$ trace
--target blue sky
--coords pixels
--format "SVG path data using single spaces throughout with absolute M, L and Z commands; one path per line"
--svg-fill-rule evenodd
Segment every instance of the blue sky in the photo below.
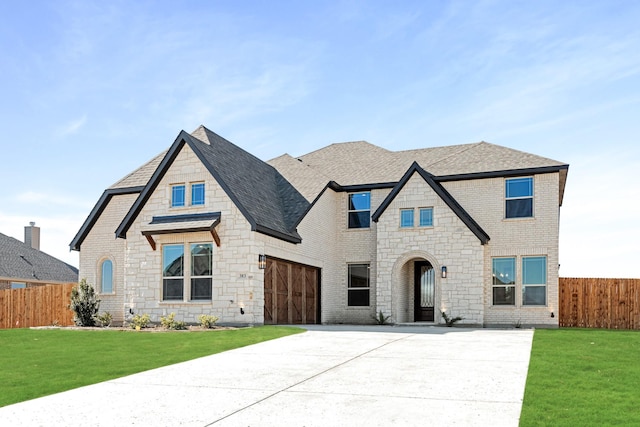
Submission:
M 104 189 L 169 146 L 182 128 L 189 132 L 202 124 L 264 160 L 286 153 L 300 155 L 335 142 L 362 140 L 393 150 L 488 141 L 571 164 L 561 216 L 560 271 L 561 276 L 639 277 L 640 197 L 640 1 L 287 1 L 61 1 L 0 2 L 0 53 L 0 117 L 3 196 L 0 203 L 0 232 L 22 240 L 24 226 L 34 220 L 42 229 L 42 250 L 77 266 L 78 255 L 67 247 Z

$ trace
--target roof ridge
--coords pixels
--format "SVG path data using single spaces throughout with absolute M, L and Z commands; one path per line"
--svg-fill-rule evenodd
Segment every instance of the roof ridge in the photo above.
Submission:
M 483 141 L 479 141 L 481 142 L 466 144 L 461 144 L 457 146 L 464 147 L 460 150 L 452 153 L 434 161 L 428 164 L 424 169 L 435 165 L 438 163 L 443 162 L 455 156 L 457 156 L 465 152 L 475 148 L 483 144 L 487 143 Z

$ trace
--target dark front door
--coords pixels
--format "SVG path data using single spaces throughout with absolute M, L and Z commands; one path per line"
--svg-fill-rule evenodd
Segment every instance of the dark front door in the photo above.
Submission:
M 414 321 L 434 321 L 435 282 L 435 274 L 432 265 L 426 261 L 417 261 L 414 266 L 415 272 L 415 278 L 414 282 L 415 286 L 415 302 Z

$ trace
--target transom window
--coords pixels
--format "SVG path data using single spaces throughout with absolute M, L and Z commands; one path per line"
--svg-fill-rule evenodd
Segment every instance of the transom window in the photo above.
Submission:
M 113 265 L 112 261 L 108 259 L 102 262 L 101 269 L 101 293 L 113 293 Z
M 205 183 L 195 183 L 191 185 L 191 205 L 204 205 L 205 201 Z
M 492 279 L 493 291 L 493 305 L 515 305 L 515 294 L 516 272 L 515 270 L 516 262 L 515 258 L 511 257 L 512 258 L 493 258 L 493 265 Z
M 26 283 L 18 282 L 11 282 L 11 289 L 25 289 L 26 287 Z
M 433 225 L 433 208 L 429 207 L 430 208 L 420 208 L 419 213 L 419 226 L 422 227 L 432 227 Z
M 179 185 L 173 185 L 171 188 L 171 207 L 181 207 L 185 206 L 185 187 L 184 183 Z
M 546 257 L 540 256 L 538 257 L 523 257 L 522 262 L 522 279 L 523 287 L 522 291 L 523 305 L 546 305 L 546 288 L 547 278 Z
M 186 284 L 189 283 L 189 293 L 188 298 L 193 301 L 212 300 L 212 261 L 213 243 L 194 243 L 186 246 L 189 251 L 189 256 L 185 258 L 185 244 L 163 245 L 163 300 L 177 300 L 181 301 L 185 299 Z M 185 267 L 185 260 L 189 261 L 189 265 Z M 189 274 L 185 274 L 187 270 Z
M 521 178 L 507 179 L 505 182 L 505 218 L 516 218 L 533 217 L 533 177 L 528 177 L 526 178 Z
M 348 228 L 370 228 L 370 192 L 361 192 L 359 193 L 353 193 L 348 195 Z
M 348 306 L 370 306 L 370 264 L 348 264 Z
M 414 209 L 401 209 L 400 212 L 400 227 L 402 228 L 406 228 L 413 227 L 414 225 Z

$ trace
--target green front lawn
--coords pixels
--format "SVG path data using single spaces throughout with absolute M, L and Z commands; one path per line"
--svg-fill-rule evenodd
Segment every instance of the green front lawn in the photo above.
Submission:
M 535 330 L 521 418 L 520 426 L 579 426 L 640 425 L 640 411 L 638 407 L 640 400 L 640 332 L 632 331 L 583 329 Z
M 248 345 L 297 333 L 304 330 L 296 328 L 265 326 L 261 327 L 230 330 L 192 332 L 145 332 L 110 330 L 40 330 L 20 329 L 0 330 L 0 407 L 14 403 L 95 383 Z

